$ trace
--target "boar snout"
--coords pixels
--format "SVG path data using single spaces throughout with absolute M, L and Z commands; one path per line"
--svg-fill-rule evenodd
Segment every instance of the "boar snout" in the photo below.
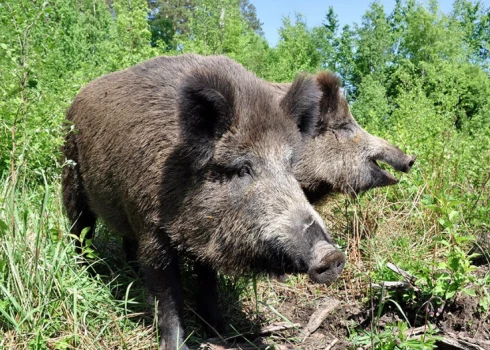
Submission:
M 408 156 L 407 162 L 403 168 L 400 168 L 400 171 L 407 173 L 411 170 L 412 167 L 415 162 L 417 157 L 415 155 L 413 156 Z
M 374 187 L 392 185 L 398 183 L 398 180 L 390 173 L 379 167 L 377 161 L 383 162 L 389 165 L 398 171 L 408 173 L 411 169 L 416 160 L 416 156 L 410 156 L 406 154 L 398 148 L 387 141 L 377 137 L 374 137 L 373 144 L 376 150 L 374 155 L 371 159 L 373 173 L 377 175 L 374 176 L 374 183 L 369 187 Z
M 392 149 L 388 149 L 377 157 L 374 159 L 382 161 L 393 167 L 395 170 L 403 172 L 408 173 L 411 169 L 416 160 L 416 156 L 409 156 L 405 154 L 396 147 L 392 146 Z
M 330 284 L 336 280 L 342 272 L 345 264 L 345 255 L 331 244 L 326 242 L 319 242 L 313 249 L 313 260 L 308 271 L 308 275 L 313 282 L 326 284 Z
M 393 145 L 389 142 L 383 139 L 374 136 L 374 145 L 378 145 L 382 146 L 378 148 L 378 152 L 374 158 L 374 160 L 379 160 L 384 162 L 391 166 L 398 171 L 408 173 L 412 167 L 416 160 L 416 156 L 410 156 L 406 154 L 397 147 Z

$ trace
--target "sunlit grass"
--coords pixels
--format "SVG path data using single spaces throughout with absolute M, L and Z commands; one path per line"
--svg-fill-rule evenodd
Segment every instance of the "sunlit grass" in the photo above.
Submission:
M 0 258 L 0 348 L 9 349 L 79 348 L 90 349 L 111 348 L 126 344 L 132 344 L 127 348 L 150 348 L 155 346 L 155 338 L 151 324 L 152 320 L 140 312 L 132 312 L 138 303 L 132 296 L 136 294 L 145 295 L 141 285 L 139 291 L 134 290 L 134 285 L 124 279 L 124 265 L 115 268 L 112 275 L 102 275 L 94 272 L 97 268 L 108 265 L 100 258 L 86 264 L 75 254 L 73 240 L 68 236 L 69 226 L 62 213 L 60 201 L 55 189 L 58 184 L 51 186 L 46 184 L 41 192 L 26 188 L 13 187 L 8 181 L 3 181 L 2 193 L 3 203 L 0 213 L 1 227 Z

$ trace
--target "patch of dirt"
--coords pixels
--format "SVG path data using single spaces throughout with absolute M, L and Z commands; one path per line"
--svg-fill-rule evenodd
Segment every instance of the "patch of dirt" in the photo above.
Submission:
M 426 319 L 441 331 L 437 335 L 462 340 L 477 345 L 482 349 L 490 349 L 490 313 L 482 313 L 476 298 L 461 294 L 450 304 L 446 304 L 441 315 L 431 318 L 425 314 L 420 305 L 409 305 L 398 301 L 405 314 L 404 317 L 393 303 L 386 303 L 378 320 L 379 297 L 368 297 L 367 292 L 369 288 L 350 276 L 346 276 L 333 286 L 327 287 L 310 283 L 306 276 L 293 276 L 283 282 L 271 279 L 260 279 L 257 283 L 257 299 L 252 295 L 244 297 L 243 288 L 238 281 L 227 280 L 220 283 L 224 300 L 220 300 L 226 321 L 234 327 L 222 337 L 228 339 L 226 347 L 214 334 L 208 334 L 202 329 L 200 321 L 190 309 L 195 310 L 193 292 L 198 292 L 192 284 L 185 286 L 188 296 L 186 303 L 185 321 L 188 330 L 193 332 L 193 348 L 208 338 L 215 337 L 215 342 L 201 347 L 211 349 L 264 349 L 271 345 L 278 349 L 301 349 L 308 350 L 321 349 L 337 350 L 356 349 L 349 340 L 353 331 L 383 331 L 386 327 L 408 318 L 414 328 L 423 326 Z M 303 331 L 313 314 L 329 300 L 337 300 L 340 304 L 329 312 L 316 329 L 307 337 Z M 263 335 L 257 334 L 259 328 L 276 323 L 289 321 L 300 326 Z M 142 311 L 147 311 L 144 317 L 151 324 L 152 318 L 144 297 L 140 296 Z M 482 278 L 489 272 L 489 265 L 483 265 L 478 268 L 477 277 Z M 123 298 L 120 294 L 126 291 L 124 279 L 122 288 L 114 290 L 118 299 Z M 144 291 L 143 281 L 138 281 L 137 291 Z M 113 277 L 114 273 L 111 269 L 102 273 Z M 184 276 L 185 283 L 193 280 L 192 276 Z M 439 346 L 438 349 L 458 349 L 447 347 Z M 117 262 L 113 264 L 124 266 L 123 262 Z M 112 253 L 107 256 L 124 256 Z M 113 244 L 108 244 L 109 249 L 113 248 Z M 256 300 L 262 301 L 256 305 Z M 133 279 L 129 277 L 127 283 Z
M 346 339 L 349 335 L 349 329 L 364 322 L 366 318 L 366 312 L 362 310 L 360 304 L 356 301 L 348 301 L 339 299 L 333 289 L 308 283 L 304 281 L 294 282 L 295 288 L 291 287 L 287 284 L 275 281 L 270 281 L 266 284 L 259 284 L 259 290 L 264 295 L 271 294 L 269 299 L 264 300 L 265 304 L 273 303 L 278 297 L 281 301 L 278 305 L 274 305 L 273 309 L 263 305 L 260 310 L 264 319 L 269 320 L 284 318 L 294 323 L 298 323 L 302 326 L 287 332 L 281 332 L 272 336 L 260 337 L 255 339 L 263 343 L 271 343 L 271 337 L 274 344 L 289 345 L 296 349 L 324 349 L 339 350 L 349 348 L 350 344 Z M 320 308 L 325 306 L 334 301 L 339 301 L 338 305 L 329 312 L 317 328 L 309 336 L 304 330 L 313 314 Z
M 455 302 L 451 304 L 448 310 L 440 324 L 443 333 L 473 342 L 481 346 L 485 349 L 490 349 L 490 317 L 481 313 L 479 308 L 478 301 L 476 298 L 465 295 L 457 298 Z
M 402 315 L 394 303 L 386 303 L 378 320 L 377 314 L 379 305 L 376 297 L 369 298 L 365 295 L 351 296 L 348 291 L 340 291 L 334 288 L 320 287 L 301 280 L 293 282 L 294 287 L 277 281 L 270 281 L 258 284 L 258 292 L 264 303 L 260 308 L 262 322 L 271 322 L 282 318 L 302 325 L 296 329 L 278 332 L 269 336 L 257 337 L 253 341 L 263 344 L 272 344 L 281 345 L 280 349 L 285 349 L 289 346 L 295 349 L 328 349 L 333 350 L 356 349 L 349 339 L 353 331 L 382 331 L 388 326 L 393 326 L 399 321 L 404 321 L 406 316 L 410 321 L 417 320 L 416 324 L 411 324 L 418 333 L 412 336 L 419 336 L 424 333 L 424 320 L 427 320 L 439 330 L 437 335 L 444 338 L 438 343 L 437 349 L 459 349 L 444 343 L 444 339 L 463 341 L 477 345 L 482 349 L 490 349 L 490 318 L 488 313 L 484 314 L 478 304 L 478 298 L 460 295 L 450 304 L 446 304 L 443 312 L 437 317 L 430 318 L 430 315 L 424 315 L 425 311 L 419 305 L 407 305 L 399 303 L 405 315 Z M 329 299 L 334 299 L 340 302 L 338 306 L 327 315 L 316 330 L 306 337 L 303 331 L 313 314 Z M 482 266 L 478 273 L 484 276 L 488 271 L 488 266 Z M 411 336 L 409 330 L 407 334 Z

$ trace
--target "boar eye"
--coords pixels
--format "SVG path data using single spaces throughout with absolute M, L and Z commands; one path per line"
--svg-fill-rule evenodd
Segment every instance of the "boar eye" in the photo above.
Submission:
M 252 174 L 251 168 L 249 164 L 245 164 L 239 169 L 238 174 L 239 177 L 251 176 Z
M 337 136 L 335 137 L 343 137 L 350 138 L 355 132 L 353 126 L 350 124 L 352 123 L 344 123 L 332 129 L 333 133 Z
M 339 128 L 345 131 L 353 133 L 353 131 L 352 127 L 350 123 L 344 123 L 346 124 L 342 124 Z

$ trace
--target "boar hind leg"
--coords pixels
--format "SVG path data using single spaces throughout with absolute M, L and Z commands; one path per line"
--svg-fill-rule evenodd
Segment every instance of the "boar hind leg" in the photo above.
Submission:
M 189 348 L 184 344 L 184 330 L 182 324 L 182 306 L 183 302 L 182 295 L 182 289 L 177 258 L 173 258 L 170 263 L 163 268 L 158 268 L 143 266 L 142 268 L 147 288 L 151 296 L 155 298 L 158 321 L 158 327 L 160 339 L 160 350 L 172 350 L 176 349 L 185 350 Z
M 71 233 L 80 239 L 76 241 L 77 249 L 77 253 L 82 255 L 84 242 L 93 238 L 96 220 L 96 217 L 88 206 L 88 202 L 83 192 L 83 187 L 82 180 L 76 165 L 74 166 L 68 165 L 63 168 L 62 179 L 62 193 L 64 206 L 71 224 Z M 88 227 L 88 231 L 82 240 L 81 235 L 82 231 Z
M 218 305 L 218 284 L 217 275 L 215 271 L 206 265 L 196 261 L 195 265 L 195 269 L 198 279 L 198 287 L 197 308 L 199 314 L 203 319 L 208 332 L 210 331 L 214 333 L 224 331 L 225 329 L 225 323 L 221 312 Z

